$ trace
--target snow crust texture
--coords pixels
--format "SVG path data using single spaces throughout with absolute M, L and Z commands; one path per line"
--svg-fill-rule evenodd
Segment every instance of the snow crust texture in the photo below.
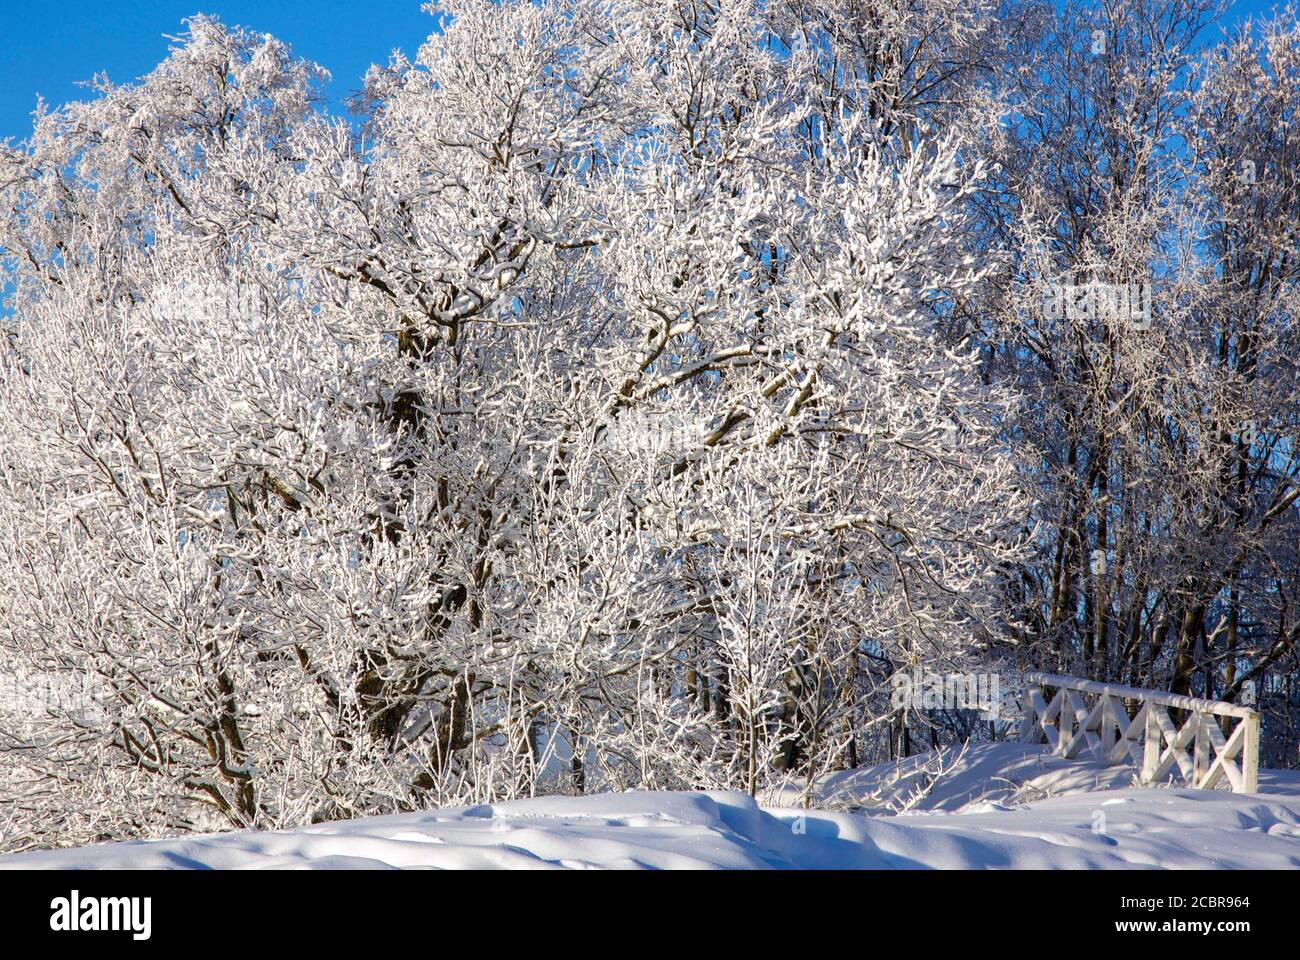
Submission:
M 818 786 L 820 798 L 865 802 L 852 812 L 763 804 L 742 793 L 643 792 L 536 799 L 339 822 L 280 832 L 248 831 L 162 841 L 130 842 L 0 857 L 0 869 L 521 869 L 573 868 L 622 869 L 912 869 L 1300 868 L 1300 773 L 1262 770 L 1260 794 L 1126 786 L 1132 771 L 1057 760 L 1030 748 L 989 744 L 949 761 L 946 777 L 917 799 L 931 766 L 924 758 L 852 772 Z M 887 807 L 912 797 L 913 808 L 899 815 Z

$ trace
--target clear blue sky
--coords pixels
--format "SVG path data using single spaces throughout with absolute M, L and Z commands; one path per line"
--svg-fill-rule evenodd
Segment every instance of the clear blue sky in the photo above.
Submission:
M 39 92 L 53 106 L 88 95 L 75 85 L 103 69 L 114 82 L 126 82 L 148 72 L 165 57 L 168 43 L 163 35 L 180 33 L 182 19 L 197 12 L 212 13 L 224 21 L 270 33 L 292 45 L 297 54 L 324 65 L 334 76 L 329 89 L 336 109 L 342 110 L 342 101 L 359 86 L 368 64 L 385 61 L 395 47 L 411 55 L 432 30 L 434 19 L 422 11 L 420 0 L 134 0 L 0 0 L 0 137 L 24 138 L 30 130 L 30 115 Z M 1228 21 L 1272 7 L 1270 0 L 1236 0 Z
M 321 64 L 333 74 L 329 92 L 338 111 L 347 95 L 359 88 L 368 65 L 386 62 L 392 49 L 400 49 L 411 56 L 432 31 L 435 19 L 421 10 L 421 0 L 128 0 L 0 0 L 0 138 L 20 139 L 29 134 L 37 93 L 54 106 L 90 95 L 76 84 L 104 70 L 114 82 L 127 82 L 145 74 L 165 58 L 169 42 L 164 35 L 182 33 L 182 19 L 199 12 L 215 15 L 229 25 L 240 25 L 271 34 L 290 44 L 296 54 Z

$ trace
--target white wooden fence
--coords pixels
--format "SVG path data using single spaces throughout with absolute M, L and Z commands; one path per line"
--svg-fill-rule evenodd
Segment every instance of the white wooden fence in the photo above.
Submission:
M 1233 792 L 1254 793 L 1257 789 L 1260 715 L 1248 707 L 1071 677 L 1040 673 L 1027 673 L 1020 741 L 1030 743 L 1047 741 L 1053 752 L 1070 759 L 1086 751 L 1096 760 L 1106 763 L 1130 762 L 1139 768 L 1143 783 L 1157 783 L 1176 772 L 1189 787 L 1212 789 L 1225 777 Z M 1173 707 L 1189 712 L 1181 728 L 1176 728 L 1167 711 Z M 1225 738 L 1218 717 L 1234 724 Z M 1049 703 L 1044 697 L 1044 687 L 1057 691 Z M 1136 713 L 1130 717 L 1125 701 L 1136 704 Z

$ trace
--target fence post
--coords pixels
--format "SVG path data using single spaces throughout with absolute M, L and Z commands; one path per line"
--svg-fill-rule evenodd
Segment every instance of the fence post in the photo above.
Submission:
M 1155 712 L 1159 707 L 1155 704 L 1148 701 L 1145 705 L 1146 714 L 1145 719 L 1144 753 L 1141 774 L 1142 783 L 1152 783 L 1159 765 L 1161 742 L 1161 734 Z
M 1022 743 L 1038 742 L 1035 733 L 1038 722 L 1034 705 L 1034 693 L 1041 694 L 1041 687 L 1037 684 L 1028 684 L 1025 690 L 1022 709 L 1022 715 L 1019 738 Z
M 1242 755 L 1242 777 L 1241 792 L 1250 793 L 1258 792 L 1258 768 L 1260 737 L 1260 713 L 1252 711 L 1250 715 L 1241 721 L 1245 726 L 1245 731 Z

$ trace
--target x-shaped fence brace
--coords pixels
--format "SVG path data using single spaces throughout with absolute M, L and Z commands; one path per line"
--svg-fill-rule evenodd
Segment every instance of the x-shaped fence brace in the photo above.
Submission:
M 1252 709 L 1233 704 L 1044 673 L 1027 673 L 1020 741 L 1028 743 L 1047 742 L 1054 753 L 1069 759 L 1086 752 L 1099 763 L 1132 763 L 1140 769 L 1143 783 L 1160 783 L 1175 773 L 1190 787 L 1213 790 L 1225 778 L 1233 792 L 1253 793 L 1257 791 L 1260 715 Z M 1169 715 L 1170 708 L 1187 712 L 1182 727 L 1177 727 Z M 1049 703 L 1044 696 L 1045 687 L 1057 691 Z M 1129 703 L 1136 705 L 1136 713 L 1130 716 Z

